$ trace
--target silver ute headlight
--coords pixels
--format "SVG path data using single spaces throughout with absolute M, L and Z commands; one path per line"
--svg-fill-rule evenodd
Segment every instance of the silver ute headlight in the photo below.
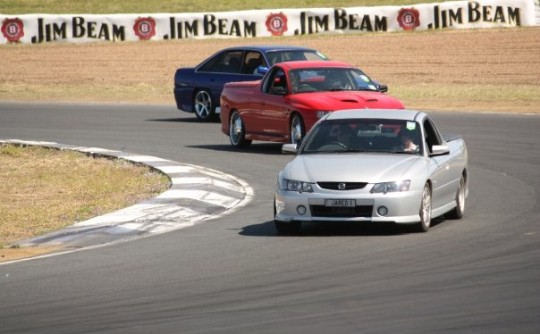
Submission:
M 386 182 L 374 184 L 374 185 L 370 192 L 373 193 L 378 193 L 399 192 L 408 191 L 410 188 L 410 180 L 405 180 L 401 181 L 391 182 Z
M 305 192 L 313 192 L 313 190 L 312 183 L 295 180 L 286 179 L 282 179 L 281 185 L 281 189 L 283 190 L 290 191 L 295 191 L 300 193 Z

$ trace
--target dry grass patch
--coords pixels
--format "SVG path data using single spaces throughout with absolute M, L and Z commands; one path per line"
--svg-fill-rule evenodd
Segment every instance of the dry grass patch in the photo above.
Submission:
M 93 158 L 80 152 L 66 151 L 31 146 L 25 147 L 3 144 L 0 148 L 0 249 L 21 240 L 33 237 L 68 226 L 81 221 L 126 207 L 155 196 L 164 191 L 170 186 L 168 177 L 147 167 L 138 165 L 120 159 Z
M 456 86 L 440 85 L 435 84 L 429 85 L 421 85 L 403 86 L 399 85 L 393 88 L 391 93 L 399 97 L 405 103 L 406 107 L 412 107 L 418 109 L 448 111 L 480 111 L 516 113 L 540 113 L 540 86 L 518 85 L 511 86 L 507 85 L 472 85 L 468 84 Z
M 106 43 L 23 45 L 0 45 L 0 100 L 123 102 L 162 103 L 173 105 L 173 77 L 177 67 L 192 66 L 222 48 L 244 44 L 270 44 L 303 45 L 320 50 L 332 59 L 345 61 L 361 68 L 374 79 L 389 85 L 391 94 L 403 100 L 408 108 L 440 110 L 519 111 L 540 112 L 540 27 L 526 28 L 431 31 L 408 33 L 373 33 L 342 35 L 321 35 L 275 38 L 193 40 Z
M 160 104 L 163 103 L 175 103 L 169 85 L 150 85 L 149 83 L 141 82 L 137 84 L 123 85 L 78 85 L 58 84 L 50 86 L 44 86 L 37 84 L 11 83 L 2 82 L 0 78 L 0 101 L 2 96 L 7 100 L 13 100 L 34 101 L 38 95 L 40 101 L 88 102 L 98 102 L 112 103 L 119 102 Z

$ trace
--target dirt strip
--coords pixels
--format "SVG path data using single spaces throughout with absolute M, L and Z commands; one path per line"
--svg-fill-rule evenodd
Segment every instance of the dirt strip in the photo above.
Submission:
M 224 47 L 246 44 L 279 44 L 308 46 L 318 49 L 332 59 L 345 61 L 360 67 L 374 79 L 389 85 L 391 94 L 403 100 L 408 107 L 422 109 L 522 112 L 540 113 L 540 27 L 525 28 L 434 31 L 407 33 L 376 33 L 349 35 L 328 35 L 276 38 L 191 40 L 73 44 L 21 45 L 0 45 L 0 100 L 123 102 L 175 104 L 172 93 L 174 71 L 177 67 L 192 66 Z

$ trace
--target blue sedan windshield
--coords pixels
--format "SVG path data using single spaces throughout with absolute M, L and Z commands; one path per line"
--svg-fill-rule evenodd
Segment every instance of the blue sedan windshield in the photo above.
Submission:
M 314 61 L 327 60 L 329 59 L 321 53 L 317 51 L 311 50 L 282 50 L 280 51 L 271 51 L 267 52 L 267 56 L 269 61 L 271 62 L 270 66 L 280 62 L 293 61 L 297 61 L 310 60 Z

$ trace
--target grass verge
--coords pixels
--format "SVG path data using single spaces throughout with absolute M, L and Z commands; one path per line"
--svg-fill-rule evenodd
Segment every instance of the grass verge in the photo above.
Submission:
M 17 247 L 17 241 L 23 240 L 54 231 L 81 221 L 129 206 L 153 197 L 166 190 L 170 184 L 167 176 L 148 167 L 138 165 L 119 159 L 95 158 L 79 152 L 58 150 L 35 146 L 24 147 L 9 144 L 0 146 L 0 261 L 12 259 L 15 253 L 24 256 L 29 251 Z

